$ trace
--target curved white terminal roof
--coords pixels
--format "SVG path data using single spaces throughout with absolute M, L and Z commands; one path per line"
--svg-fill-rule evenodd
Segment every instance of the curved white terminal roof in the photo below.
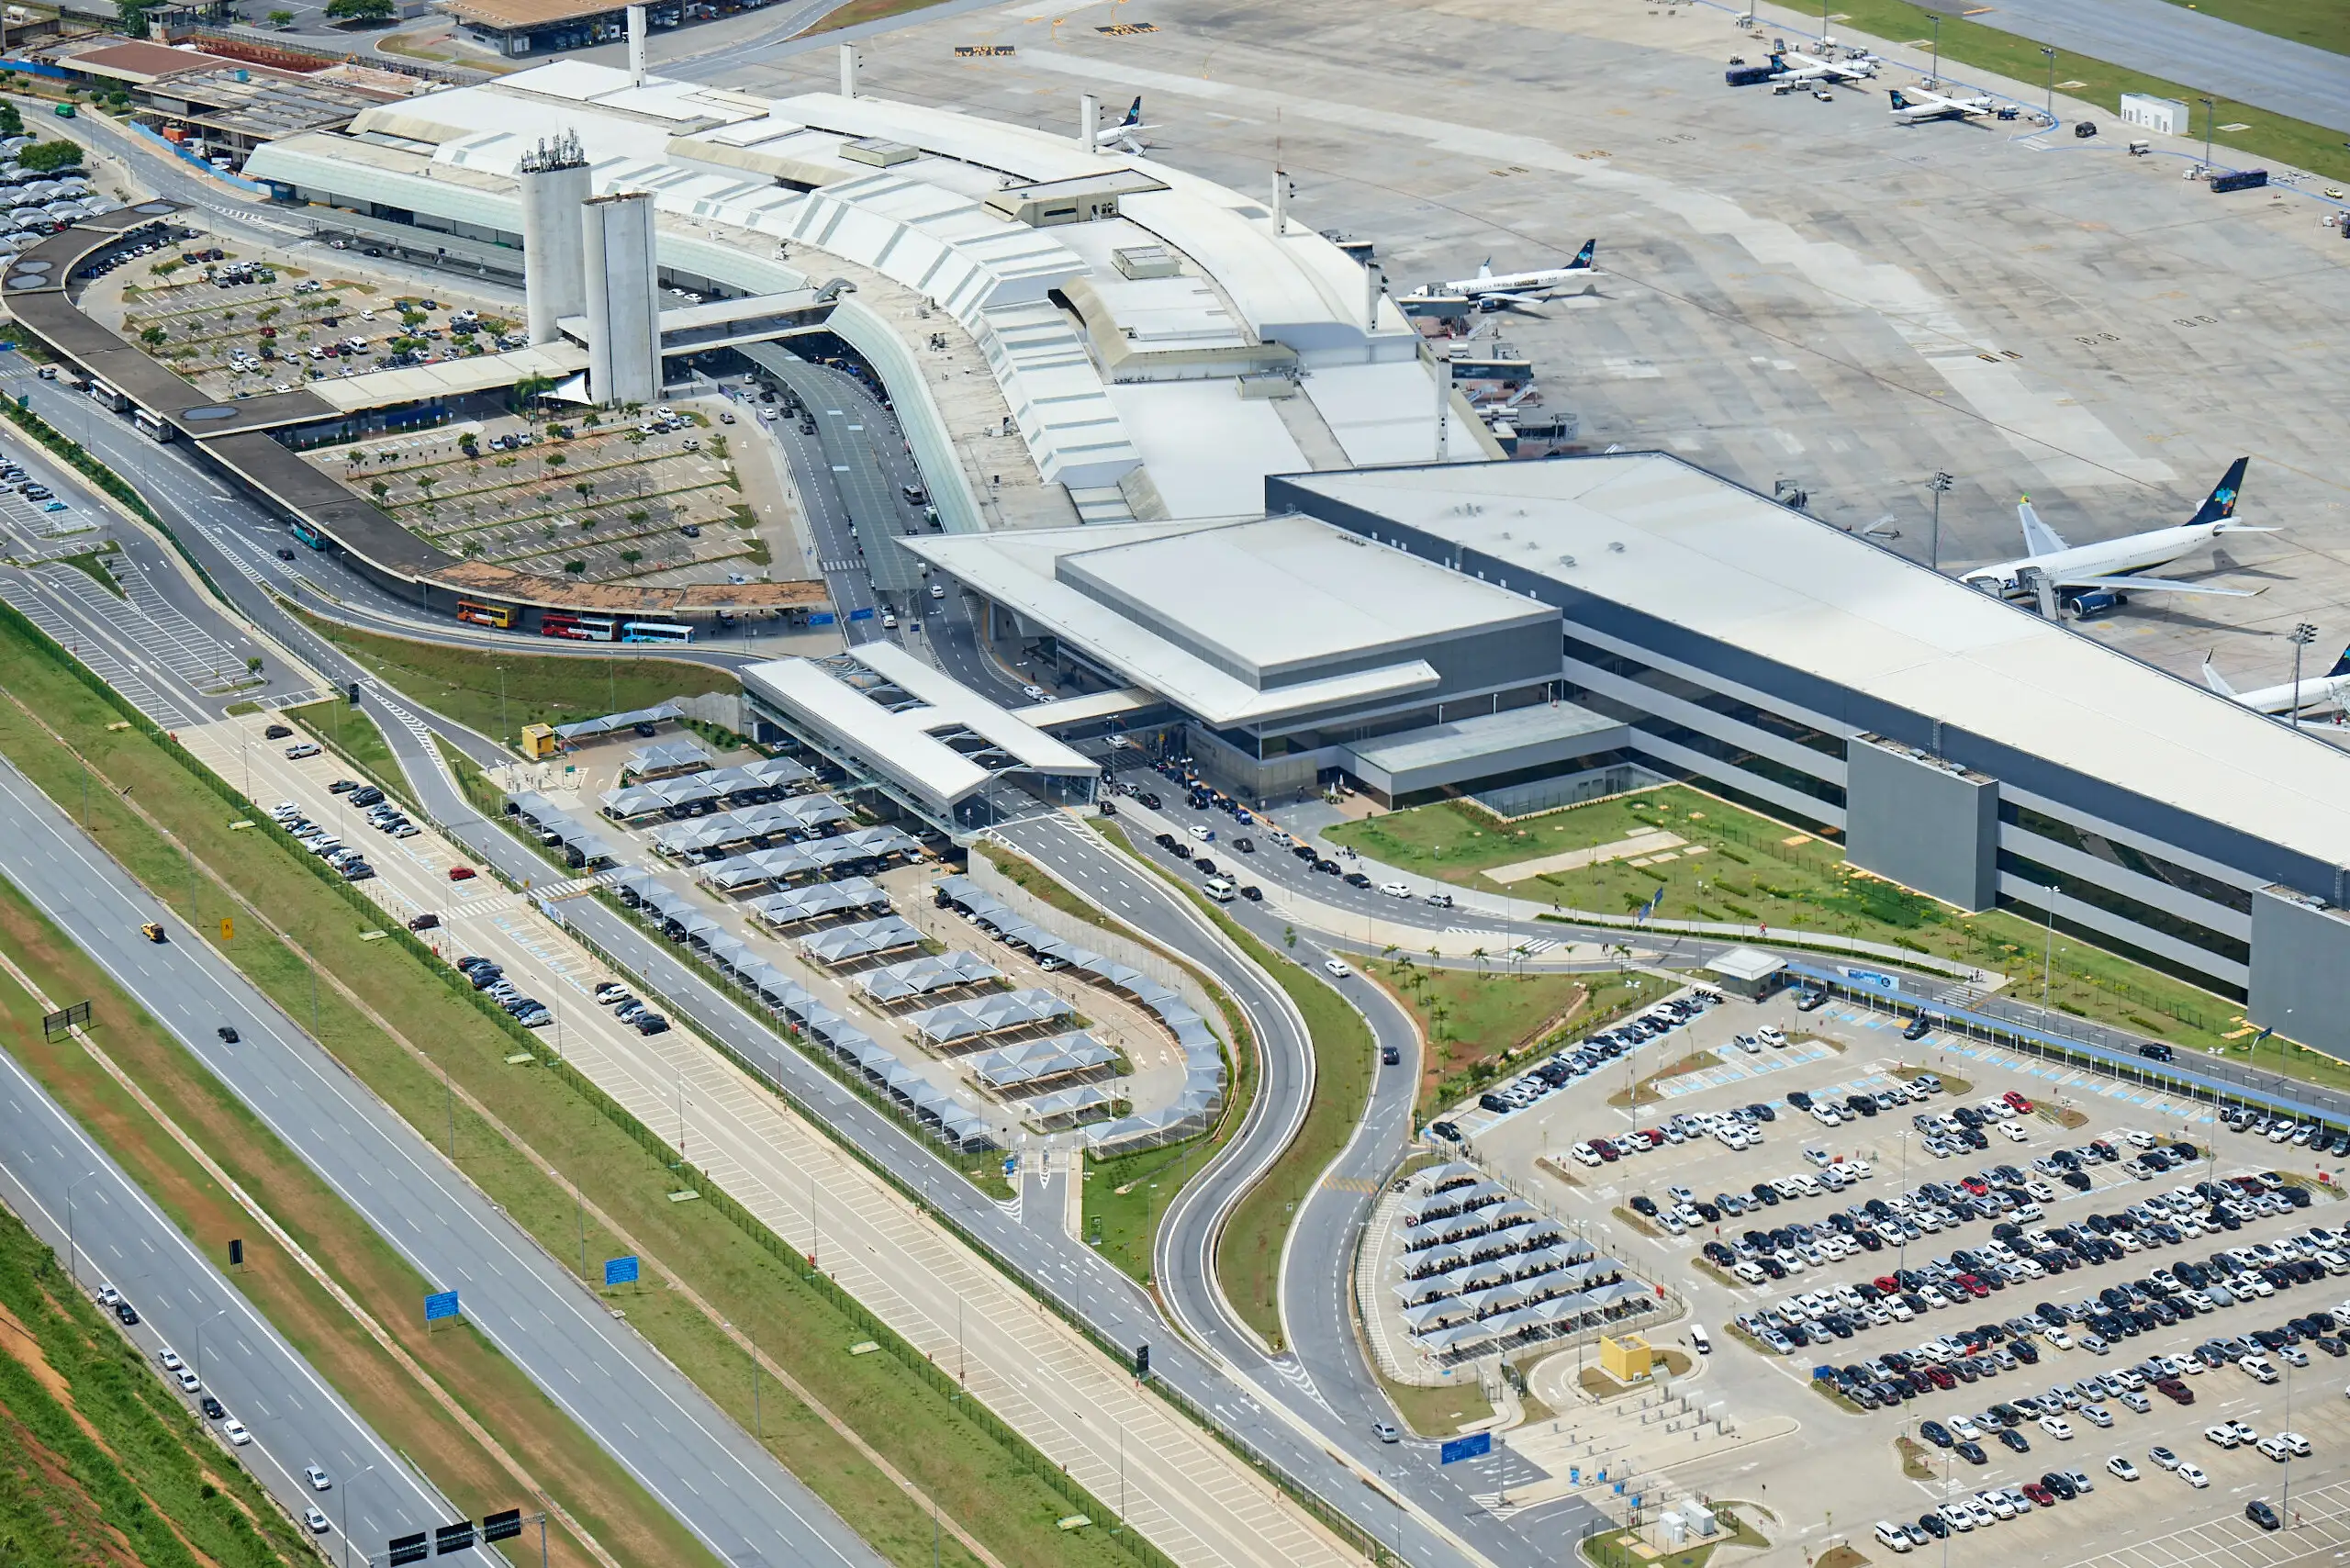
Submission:
M 1044 480 L 1099 493 L 1149 462 L 1148 493 L 1177 516 L 1230 515 L 1236 496 L 1256 508 L 1261 475 L 1307 466 L 1273 409 L 1229 393 L 1245 364 L 1214 354 L 1274 354 L 1304 375 L 1308 403 L 1354 461 L 1394 461 L 1426 453 L 1434 387 L 1417 364 L 1418 334 L 1390 301 L 1371 302 L 1364 269 L 1320 235 L 1296 228 L 1276 236 L 1265 207 L 1237 193 L 1154 161 L 1094 151 L 1066 137 L 939 108 L 824 94 L 769 102 L 728 91 L 565 60 L 485 84 L 439 91 L 363 112 L 347 131 L 290 137 L 255 151 L 249 174 L 487 230 L 519 232 L 515 165 L 543 137 L 571 130 L 590 160 L 596 191 L 649 190 L 664 215 L 742 231 L 739 244 L 698 241 L 689 270 L 766 293 L 822 279 L 823 252 L 890 278 L 946 309 L 978 344 Z M 1035 229 L 988 210 L 986 199 L 1007 187 L 1113 174 L 1131 170 L 1116 219 Z M 1201 351 L 1181 365 L 1165 357 L 1119 400 L 1105 387 L 1102 353 Z M 1115 248 L 1155 242 L 1183 261 L 1181 276 L 1137 282 L 1110 264 Z M 919 155 L 881 169 L 842 156 L 849 142 L 899 142 Z M 1162 392 L 1167 377 L 1224 386 L 1224 400 Z M 1127 419 L 1173 421 L 1174 440 L 1137 440 Z M 665 260 L 686 266 L 677 248 L 695 238 L 670 229 L 658 238 Z M 1082 324 L 1054 296 L 1084 279 Z

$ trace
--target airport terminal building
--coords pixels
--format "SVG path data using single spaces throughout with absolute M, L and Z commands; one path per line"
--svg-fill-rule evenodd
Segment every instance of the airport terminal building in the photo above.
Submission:
M 1854 864 L 1968 910 L 2014 904 L 2088 939 L 2248 1002 L 2255 1020 L 2308 1043 L 2348 1046 L 2350 814 L 2328 802 L 2350 791 L 2350 759 L 2324 743 L 1666 454 L 1628 454 L 1511 464 L 1424 465 L 1270 477 L 1265 521 L 1034 532 L 919 542 L 916 552 L 984 600 L 997 634 L 1049 638 L 1067 666 L 1106 685 L 1143 689 L 1183 711 L 1192 756 L 1227 786 L 1263 800 L 1293 798 L 1337 775 L 1389 801 L 1458 790 L 1525 811 L 1643 775 L 1683 778 L 1843 841 Z

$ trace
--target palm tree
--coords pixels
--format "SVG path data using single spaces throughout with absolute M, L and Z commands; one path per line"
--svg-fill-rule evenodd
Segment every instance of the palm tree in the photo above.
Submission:
M 1486 964 L 1488 958 L 1487 949 L 1482 945 L 1472 950 L 1472 956 L 1478 967 L 1481 980 L 1486 977 Z

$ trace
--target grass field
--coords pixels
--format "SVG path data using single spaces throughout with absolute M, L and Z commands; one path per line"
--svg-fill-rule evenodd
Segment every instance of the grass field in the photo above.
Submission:
M 212 1241 L 230 1234 L 246 1238 L 246 1267 L 231 1280 L 378 1432 L 397 1434 L 402 1447 L 451 1498 L 476 1514 L 505 1506 L 515 1486 L 508 1473 L 302 1269 L 255 1226 L 231 1196 L 71 1038 L 44 1039 L 39 1004 L 10 978 L 0 975 L 0 1026 L 9 1049 L 187 1234 Z M 262 1124 L 7 884 L 0 882 L 0 946 L 50 995 L 90 999 L 99 1046 L 246 1191 L 257 1193 L 304 1249 L 363 1303 L 414 1300 L 431 1287 Z M 614 1549 L 647 1552 L 649 1562 L 712 1564 L 661 1507 L 472 1329 L 430 1337 L 403 1313 L 384 1321 L 444 1385 L 465 1389 L 471 1411 L 554 1492 Z M 560 1561 L 584 1568 L 595 1561 L 560 1531 L 549 1541 Z M 141 1294 L 136 1279 L 115 1281 L 135 1299 Z
M 2220 124 L 2243 124 L 2248 129 L 2217 136 L 2215 160 L 2239 167 L 2268 161 L 2283 162 L 2338 180 L 2350 179 L 2350 151 L 2344 151 L 2344 138 L 2333 130 L 2222 99 L 2220 104 Z M 1945 70 L 1955 64 L 1979 67 L 2027 84 L 2048 81 L 2048 62 L 2035 41 L 1945 14 L 1939 32 Z M 2187 102 L 2198 111 L 2197 131 L 2202 130 L 2199 96 L 2208 90 L 2190 81 L 2169 81 L 2065 51 L 2056 58 L 2054 81 L 2083 84 L 2064 90 L 2064 96 L 2099 106 L 2109 116 L 2118 117 L 2120 95 L 2143 93 Z M 1926 12 L 1904 0 L 1839 0 L 1839 31 L 1848 28 L 1897 43 L 1926 39 L 1933 29 Z M 2344 33 L 2342 0 L 2313 6 L 2296 0 L 2220 0 L 2205 8 L 2255 27 L 2251 12 L 2271 20 L 2308 12 L 2333 42 L 2320 46 L 2339 49 Z M 2118 122 L 2104 128 L 2118 133 Z
M 756 1335 L 759 1347 L 1004 1561 L 1049 1568 L 1116 1568 L 1134 1560 L 1123 1539 L 1101 1530 L 1059 1531 L 1067 1503 L 942 1395 L 888 1355 L 849 1357 L 844 1347 L 864 1335 L 853 1321 L 711 1205 L 669 1204 L 670 1174 L 663 1164 L 555 1075 L 504 1062 L 513 1044 L 472 1002 L 395 943 L 361 941 L 370 923 L 277 841 L 230 831 L 227 803 L 140 729 L 109 730 L 118 715 L 7 622 L 0 622 L 0 688 L 15 693 L 95 762 L 100 780 L 90 795 L 89 830 L 160 897 L 200 926 L 240 914 L 228 955 L 408 1122 L 445 1141 L 448 1108 L 437 1070 L 498 1113 L 517 1142 L 459 1103 L 454 1116 L 456 1155 L 468 1176 L 555 1256 L 575 1260 L 581 1253 L 572 1182 L 728 1321 Z M 930 1514 L 770 1381 L 761 1402 L 767 1447 L 890 1561 L 912 1568 L 931 1562 Z M 716 1328 L 654 1281 L 652 1289 L 624 1304 L 635 1327 L 731 1411 L 748 1415 L 748 1364 Z M 78 805 L 82 769 L 13 704 L 0 702 L 0 748 L 54 798 Z M 251 902 L 233 905 L 220 886 L 191 883 L 181 853 L 137 816 L 116 792 L 127 783 L 138 802 L 194 847 L 197 859 Z M 297 934 L 323 973 L 351 989 L 365 1011 L 314 978 L 299 955 L 269 936 L 256 909 Z M 622 1247 L 591 1222 L 586 1249 L 589 1270 Z M 528 1464 L 569 1429 L 553 1425 L 517 1445 Z M 614 1493 L 588 1498 L 583 1513 L 617 1505 Z M 943 1563 L 972 1562 L 949 1538 Z M 675 1561 L 653 1551 L 629 1561 Z
M 1194 969 L 1192 974 L 1218 1002 L 1228 1039 L 1237 1043 L 1231 1050 L 1232 1088 L 1218 1123 L 1207 1133 L 1178 1144 L 1098 1162 L 1087 1161 L 1082 1205 L 1085 1234 L 1105 1258 L 1147 1286 L 1153 1281 L 1152 1256 L 1159 1220 L 1192 1175 L 1213 1159 L 1243 1121 L 1257 1082 L 1257 1049 L 1245 1020 L 1220 987 Z M 1066 913 L 1110 930 L 1101 913 L 1032 861 L 991 846 L 981 853 L 1020 888 Z
M 0 1562 L 34 1568 L 268 1568 L 316 1562 L 302 1536 L 241 1465 L 227 1458 L 129 1346 L 73 1286 L 58 1260 L 14 1215 L 0 1210 Z
M 1317 1081 L 1304 1123 L 1289 1147 L 1234 1210 L 1218 1242 L 1217 1272 L 1234 1309 L 1271 1345 L 1281 1346 L 1279 1263 L 1295 1212 L 1352 1135 L 1366 1106 L 1377 1064 L 1373 1037 L 1366 1021 L 1333 990 L 1254 937 L 1190 887 L 1159 871 L 1285 990 L 1304 1018 L 1315 1052 Z M 1158 873 L 1156 864 L 1135 853 L 1118 827 L 1103 824 L 1103 834 L 1140 863 Z
M 1423 1437 L 1449 1437 L 1457 1432 L 1462 1425 L 1489 1419 L 1494 1414 L 1490 1401 L 1484 1396 L 1472 1369 L 1465 1369 L 1460 1382 L 1434 1387 L 1397 1383 L 1381 1375 L 1380 1383 L 1411 1432 Z
M 304 622 L 389 685 L 437 712 L 508 744 L 531 722 L 562 723 L 655 705 L 667 699 L 737 689 L 738 683 L 726 672 L 672 659 L 565 656 L 431 644 L 351 629 L 297 610 Z
M 1615 859 L 1515 883 L 1509 892 L 1566 910 L 1623 915 L 1662 892 L 1660 918 L 1758 924 L 1795 941 L 1808 932 L 1886 944 L 2008 975 L 2011 999 L 2036 1002 L 2042 994 L 2048 934 L 2022 913 L 1997 910 L 1972 915 L 1854 869 L 1838 846 L 1681 784 L 1553 812 L 1506 827 L 1472 808 L 1448 801 L 1342 825 L 1330 834 L 1370 858 L 1463 885 L 1496 886 L 1480 874 L 1492 867 L 1618 841 L 1644 831 L 1665 830 L 1688 845 L 1642 867 Z M 2198 1048 L 2219 1049 L 2240 1025 L 2242 1005 L 2060 933 L 2055 935 L 2048 996 L 2052 1010 Z
M 2171 0 L 2174 4 L 2296 42 L 2338 53 L 2350 53 L 2350 0 Z
M 368 781 L 400 799 L 404 804 L 413 803 L 415 793 L 375 722 L 363 711 L 352 709 L 341 699 L 330 700 L 284 711 L 282 717 L 305 727 Z
M 1380 957 L 1350 956 L 1358 968 L 1385 988 L 1413 1016 L 1427 1044 L 1416 1103 L 1423 1118 L 1509 1071 L 1514 1058 L 1584 1035 L 1666 991 L 1666 982 L 1644 974 L 1582 975 L 1518 970 L 1490 961 L 1483 969 L 1445 968 L 1417 961 L 1414 955 L 1393 951 Z

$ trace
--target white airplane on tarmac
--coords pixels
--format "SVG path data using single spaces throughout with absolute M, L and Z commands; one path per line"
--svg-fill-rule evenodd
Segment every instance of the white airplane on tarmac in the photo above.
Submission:
M 1560 288 L 1577 279 L 1595 275 L 1595 239 L 1587 240 L 1572 262 L 1561 267 L 1506 274 L 1494 274 L 1488 258 L 1474 278 L 1427 284 L 1397 301 L 1405 308 L 1465 298 L 1481 310 L 1517 309 L 1552 298 Z
M 1142 97 L 1137 95 L 1124 118 L 1115 125 L 1098 129 L 1095 134 L 1096 149 L 1116 149 L 1136 157 L 1145 156 L 1145 148 L 1140 140 L 1141 133 L 1160 128 L 1142 123 Z
M 1819 81 L 1852 83 L 1874 77 L 1877 62 L 1872 56 L 1861 55 L 1841 62 L 1796 50 L 1773 56 L 1771 62 L 1774 69 L 1772 83 Z
M 2233 515 L 2249 458 L 2239 457 L 2187 524 L 2148 531 L 2083 546 L 2071 546 L 2038 518 L 2027 497 L 2018 508 L 2029 555 L 1964 573 L 1960 580 L 1978 589 L 2006 597 L 2040 597 L 2044 614 L 2059 603 L 2077 613 L 2092 613 L 2125 603 L 2128 592 L 2172 592 L 2247 598 L 2259 591 L 2221 588 L 2134 574 L 2174 562 L 2227 532 L 2272 532 L 2277 530 L 2234 522 Z
M 1993 114 L 1998 106 L 1995 100 L 1986 95 L 1962 99 L 1952 98 L 1920 88 L 1895 89 L 1889 92 L 1893 117 L 1901 123 L 1909 124 L 1949 118 L 1968 118 Z
M 2214 692 L 2256 711 L 2272 714 L 2294 714 L 2309 709 L 2350 709 L 2350 649 L 2346 649 L 2331 668 L 2321 675 L 2308 676 L 2297 684 L 2288 683 L 2241 692 L 2232 689 L 2220 674 L 2208 652 L 2201 667 L 2202 678 Z

